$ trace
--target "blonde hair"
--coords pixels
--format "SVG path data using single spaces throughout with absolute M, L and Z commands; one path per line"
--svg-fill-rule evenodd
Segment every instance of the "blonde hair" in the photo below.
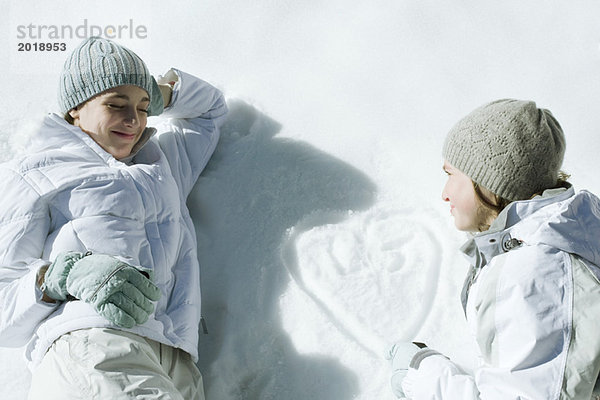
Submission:
M 512 201 L 501 197 L 491 192 L 473 181 L 472 182 L 474 190 L 479 206 L 477 212 L 479 223 L 478 228 L 480 232 L 488 230 L 491 224 L 504 208 L 509 205 Z M 563 171 L 559 171 L 556 185 L 551 188 L 569 187 L 570 183 L 568 181 L 570 175 Z M 532 194 L 529 198 L 530 199 L 536 196 L 541 195 L 543 191 Z

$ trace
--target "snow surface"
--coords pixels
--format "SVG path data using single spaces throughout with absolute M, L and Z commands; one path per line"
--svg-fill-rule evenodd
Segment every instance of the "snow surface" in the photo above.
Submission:
M 165 3 L 106 0 L 102 2 L 2 0 L 2 9 L 8 11 L 1 20 L 0 161 L 26 148 L 28 138 L 46 113 L 54 110 L 58 76 L 65 54 L 60 52 L 17 52 L 17 25 L 82 24 L 126 24 L 131 20 L 146 27 L 149 37 L 119 40 L 142 56 L 156 75 L 174 65 L 222 87 L 232 108 L 220 144 L 188 202 L 197 227 L 202 272 L 203 310 L 210 331 L 198 344 L 208 400 L 251 399 L 392 399 L 385 350 L 396 339 L 419 339 L 471 369 L 474 359 L 458 296 L 467 265 L 456 251 L 465 237 L 456 231 L 440 192 L 445 178 L 441 170 L 441 144 L 451 125 L 480 104 L 502 97 L 532 99 L 553 111 L 565 130 L 568 144 L 564 166 L 576 187 L 600 193 L 599 167 L 600 85 L 600 3 L 589 0 L 577 3 L 519 0 L 467 2 L 377 0 L 373 1 L 188 1 Z M 0 348 L 0 399 L 25 399 L 30 377 L 18 349 Z M 79 40 L 63 40 L 72 48 Z

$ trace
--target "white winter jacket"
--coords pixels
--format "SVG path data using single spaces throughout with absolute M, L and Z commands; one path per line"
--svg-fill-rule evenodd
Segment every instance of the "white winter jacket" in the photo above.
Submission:
M 478 345 L 480 364 L 472 376 L 464 373 L 449 359 L 431 350 L 423 350 L 414 357 L 403 387 L 411 399 L 518 399 L 522 400 L 589 399 L 600 370 L 600 226 L 600 199 L 588 192 L 583 191 L 577 194 L 570 188 L 549 190 L 532 200 L 513 202 L 502 212 L 488 231 L 477 235 L 462 247 L 473 266 L 463 291 L 468 326 Z
M 149 273 L 163 294 L 148 322 L 126 330 L 186 351 L 197 361 L 198 326 L 201 318 L 199 269 L 195 231 L 185 203 L 187 197 L 214 150 L 218 139 L 218 127 L 228 110 L 222 94 L 206 82 L 174 69 L 177 76 L 170 105 L 163 113 L 156 128 L 147 128 L 131 156 L 121 162 L 105 151 L 79 128 L 69 124 L 58 114 L 49 115 L 35 136 L 29 154 L 0 166 L 2 193 L 0 197 L 0 345 L 7 347 L 26 346 L 26 355 L 32 369 L 38 364 L 53 341 L 67 332 L 90 327 L 109 327 L 121 330 L 96 313 L 92 307 L 80 300 L 53 304 L 43 302 L 36 284 L 36 274 L 40 267 L 49 264 L 59 252 L 71 251 L 103 253 L 115 256 Z

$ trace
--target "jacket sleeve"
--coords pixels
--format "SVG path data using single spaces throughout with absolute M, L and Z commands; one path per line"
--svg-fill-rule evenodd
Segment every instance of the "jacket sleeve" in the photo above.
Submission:
M 434 355 L 423 359 L 410 368 L 403 386 L 412 399 L 496 399 L 508 400 L 559 399 L 570 338 L 570 284 L 568 270 L 563 255 L 552 248 L 526 247 L 497 257 L 496 262 L 485 267 L 477 280 L 477 290 L 471 290 L 467 312 L 470 326 L 475 327 L 475 336 L 481 355 L 481 366 L 475 370 L 472 376 L 463 372 L 450 360 L 440 355 Z
M 3 183 L 3 193 L 0 197 L 0 346 L 17 347 L 25 344 L 32 336 L 38 325 L 56 309 L 58 303 L 46 303 L 41 300 L 42 294 L 36 284 L 38 269 L 50 263 L 40 258 L 50 225 L 50 219 L 48 207 L 33 188 L 16 172 L 8 168 L 0 168 L 0 178 Z
M 164 120 L 157 127 L 159 144 L 167 158 L 172 172 L 183 195 L 187 197 L 198 177 L 206 165 L 216 147 L 219 137 L 219 127 L 222 123 L 227 113 L 227 107 L 224 97 L 220 91 L 206 82 L 189 74 L 173 68 L 167 75 L 176 76 L 171 101 L 161 116 Z

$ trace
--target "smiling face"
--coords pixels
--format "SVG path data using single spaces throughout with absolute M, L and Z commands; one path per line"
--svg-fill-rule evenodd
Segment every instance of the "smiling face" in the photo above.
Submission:
M 79 127 L 106 151 L 118 159 L 126 158 L 140 138 L 147 124 L 147 112 L 150 102 L 148 94 L 145 90 L 133 85 L 127 85 L 109 89 L 90 99 L 81 105 L 69 111 L 69 115 L 73 118 L 73 124 Z
M 448 178 L 442 192 L 442 199 L 450 204 L 450 212 L 454 218 L 455 226 L 462 231 L 475 232 L 480 231 L 482 226 L 489 225 L 490 213 L 484 212 L 482 204 L 476 195 L 472 180 L 466 175 L 454 167 L 446 161 L 443 166 L 444 171 L 448 174 Z

